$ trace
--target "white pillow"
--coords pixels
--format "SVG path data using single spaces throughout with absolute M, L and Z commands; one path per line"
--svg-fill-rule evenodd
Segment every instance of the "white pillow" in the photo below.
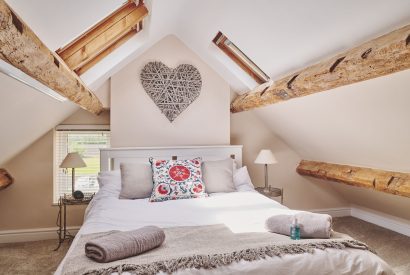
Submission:
M 120 170 L 114 170 L 112 171 L 107 171 L 99 172 L 97 179 L 98 180 L 99 188 L 101 189 L 105 189 L 117 192 L 120 192 L 121 188 L 121 175 Z
M 202 165 L 203 182 L 205 186 L 205 192 L 209 193 L 228 192 L 235 192 L 235 187 L 233 181 L 233 161 L 230 157 L 229 159 L 213 161 L 204 161 Z
M 121 179 L 121 190 L 119 198 L 122 199 L 141 199 L 150 197 L 153 189 L 153 175 L 151 165 L 147 163 L 120 163 Z
M 254 191 L 254 185 L 253 185 L 246 166 L 244 166 L 240 168 L 235 170 L 233 176 L 233 180 L 236 190 L 240 192 L 245 191 Z

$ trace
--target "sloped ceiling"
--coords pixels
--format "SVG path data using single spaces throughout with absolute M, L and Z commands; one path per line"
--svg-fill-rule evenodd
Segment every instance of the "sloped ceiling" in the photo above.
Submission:
M 26 0 L 5 0 L 13 9 L 30 27 L 48 48 L 54 51 L 68 43 L 96 23 L 112 12 L 124 3 L 124 0 L 89 0 L 85 1 L 79 0 L 38 0 L 34 1 Z
M 173 34 L 177 36 L 224 77 L 235 91 L 244 92 L 257 85 L 219 50 L 210 42 L 218 31 L 222 31 L 273 79 L 343 50 L 404 25 L 410 23 L 410 0 L 347 0 L 343 1 L 329 0 L 302 1 L 296 0 L 257 0 L 253 1 L 243 0 L 172 0 L 144 0 L 151 14 L 145 22 L 144 31 L 135 36 L 81 77 L 92 88 L 96 88 L 160 39 L 169 34 Z M 72 40 L 123 3 L 125 0 L 107 0 L 103 1 L 93 0 L 82 1 L 78 0 L 6 0 L 19 13 L 51 50 L 55 50 Z
M 302 1 L 296 0 L 277 1 L 265 0 L 207 0 L 144 0 L 151 11 L 143 32 L 135 36 L 83 76 L 84 80 L 94 88 L 101 87 L 111 75 L 119 70 L 167 34 L 175 34 L 225 78 L 234 90 L 240 93 L 248 90 L 256 85 L 232 62 L 225 57 L 210 41 L 220 29 L 270 76 L 274 79 L 284 74 L 320 60 L 341 50 L 348 49 L 369 39 L 410 23 L 410 0 L 347 0 L 343 1 L 329 0 Z M 379 80 L 372 80 L 367 84 L 357 84 L 341 88 L 343 92 L 327 92 L 255 111 L 270 125 L 273 130 L 298 150 L 302 157 L 324 159 L 330 158 L 329 150 L 334 152 L 334 160 L 341 162 L 351 161 L 336 153 L 342 151 L 354 141 L 357 148 L 376 146 L 375 141 L 365 142 L 369 135 L 376 133 L 361 125 L 365 122 L 362 114 L 367 113 L 373 124 L 377 121 L 384 124 L 380 132 L 393 137 L 396 131 L 392 127 L 400 125 L 400 120 L 393 123 L 386 123 L 389 117 L 405 117 L 403 102 L 401 96 L 405 96 L 406 75 L 398 74 L 387 78 L 384 88 L 378 87 Z M 125 0 L 89 0 L 85 1 L 75 0 L 6 0 L 32 28 L 50 49 L 54 50 L 62 46 L 83 32 L 122 4 Z M 358 130 L 367 133 L 366 138 L 357 139 L 351 135 L 344 139 L 344 147 L 336 146 L 328 147 L 332 140 L 341 135 L 340 131 L 331 130 L 341 123 L 345 123 L 337 129 L 352 127 L 350 132 Z M 319 130 L 312 121 L 320 109 L 324 117 L 335 116 L 334 121 L 327 124 L 329 131 L 322 129 L 326 141 L 320 141 L 315 134 Z M 386 97 L 385 103 L 396 100 L 402 104 L 395 107 L 391 105 L 378 107 L 378 113 L 383 112 L 383 116 L 377 118 L 373 106 L 391 90 L 392 85 L 400 89 L 394 97 Z M 352 109 L 355 105 L 357 110 L 354 114 L 343 105 L 332 106 L 337 100 L 339 94 L 347 95 L 345 105 Z M 356 159 L 358 163 L 373 165 L 372 160 Z M 406 138 L 408 134 L 390 139 L 393 143 Z M 295 133 L 303 130 L 307 136 L 303 139 Z M 405 167 L 394 162 L 390 167 L 400 169 Z M 368 89 L 374 90 L 357 94 L 355 90 Z M 388 154 L 397 156 L 397 150 L 387 150 Z M 295 112 L 302 109 L 306 110 L 304 114 Z M 349 112 L 345 116 L 337 112 Z M 369 159 L 376 153 L 368 154 Z M 302 116 L 299 120 L 294 116 Z
M 8 160 L 24 149 L 52 128 L 79 107 L 69 101 L 60 102 L 29 87 L 10 77 L 0 73 L 0 81 L 1 85 L 0 92 L 0 123 L 1 127 L 0 142 L 0 165 Z
M 318 61 L 326 57 L 407 24 L 410 22 L 410 2 L 406 0 L 360 0 L 331 1 L 325 0 L 306 1 L 292 0 L 258 0 L 254 1 L 240 0 L 211 0 L 207 1 L 195 0 L 146 0 L 151 15 L 145 23 L 145 30 L 83 76 L 85 82 L 96 87 L 167 34 L 175 34 L 225 79 L 236 92 L 241 93 L 255 87 L 256 83 L 216 47 L 211 42 L 218 31 L 222 31 L 273 79 Z
M 410 0 L 317 0 L 311 1 L 289 0 L 206 0 L 145 0 L 151 14 L 141 34 L 134 37 L 82 76 L 83 80 L 93 88 L 97 88 L 118 71 L 167 34 L 175 34 L 226 80 L 236 92 L 242 93 L 257 85 L 212 44 L 211 40 L 220 29 L 273 79 L 318 61 L 324 58 L 410 23 Z M 405 71 L 396 74 L 281 103 L 253 111 L 274 132 L 298 152 L 302 158 L 375 167 L 395 170 L 410 171 L 410 131 L 408 126 L 410 121 L 409 95 L 410 71 Z M 7 0 L 48 46 L 54 50 L 71 40 L 120 5 L 124 0 L 89 1 L 71 0 Z M 360 201 L 363 196 L 356 196 L 353 202 Z M 341 193 L 350 198 L 349 194 L 341 189 Z
M 60 102 L 10 77 L 0 73 L 0 124 L 2 128 L 0 138 L 0 166 L 23 150 L 78 109 L 78 106 L 69 101 Z M 60 0 L 54 1 L 38 0 L 40 1 L 7 1 L 35 32 L 49 48 L 55 50 L 86 29 L 121 5 L 123 1 L 106 0 L 95 10 L 95 6 L 103 1 L 64 1 Z M 104 83 L 96 92 L 106 108 L 109 100 L 106 96 L 105 90 L 108 83 Z M 82 8 L 88 11 L 83 13 L 78 12 Z
M 408 104 L 410 100 L 410 69 L 398 73 L 375 79 L 300 98 L 258 109 L 254 111 L 261 120 L 280 137 L 304 159 L 378 168 L 395 171 L 410 172 L 410 111 Z M 346 186 L 336 183 L 334 187 L 346 200 L 352 203 L 410 220 L 410 199 L 355 187 Z
M 304 158 L 328 162 L 375 167 L 388 170 L 410 172 L 410 110 L 409 106 L 410 98 L 410 70 L 398 73 L 308 96 L 273 105 L 255 110 L 259 117 L 265 121 L 269 127 L 273 129 Z

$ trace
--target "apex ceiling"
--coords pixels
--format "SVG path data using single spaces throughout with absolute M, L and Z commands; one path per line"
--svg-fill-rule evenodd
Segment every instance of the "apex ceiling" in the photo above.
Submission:
M 102 1 L 96 0 L 38 0 L 34 1 L 26 0 L 5 0 L 23 19 L 32 29 L 46 45 L 50 50 L 54 51 L 68 43 L 85 31 L 90 27 L 108 15 L 123 4 L 125 0 L 106 0 Z
M 211 40 L 219 30 L 223 31 L 236 45 L 273 79 L 302 67 L 316 62 L 326 57 L 404 25 L 410 21 L 410 0 L 315 0 L 311 1 L 289 0 L 223 0 L 172 0 L 146 0 L 150 13 L 144 36 L 137 36 L 126 43 L 83 76 L 84 81 L 93 88 L 97 87 L 113 74 L 161 38 L 168 34 L 175 34 L 182 40 L 224 77 L 234 90 L 241 92 L 254 87 L 256 83 L 212 44 Z M 32 28 L 50 49 L 55 50 L 73 39 L 124 3 L 124 0 L 89 0 L 85 1 L 75 0 L 6 0 Z
M 245 92 L 257 84 L 211 42 L 220 30 L 274 80 L 284 75 L 410 23 L 410 1 L 406 0 L 252 0 L 144 0 L 150 14 L 144 23 L 144 30 L 129 40 L 84 74 L 82 78 L 92 89 L 96 89 L 114 74 L 166 35 L 174 34 L 196 53 L 226 80 L 236 92 Z M 410 69 L 384 77 L 338 88 L 333 90 L 258 109 L 253 111 L 267 127 L 299 154 L 301 158 L 393 170 L 409 172 L 410 154 L 410 109 L 407 105 L 410 100 Z M 51 50 L 55 50 L 69 42 L 124 3 L 126 0 L 6 0 Z M 341 187 L 337 190 L 350 202 L 384 210 L 390 209 L 390 214 L 408 218 L 408 198 L 393 198 L 387 194 L 374 194 L 367 190 L 359 190 Z M 19 143 L 21 148 L 28 145 L 29 141 L 16 141 L 13 136 L 30 136 L 30 126 L 34 125 L 44 133 L 58 122 L 45 120 L 39 112 L 32 112 L 21 106 L 21 118 L 8 115 L 0 119 L 2 125 L 15 125 L 14 121 L 19 121 L 19 129 L 25 129 L 24 134 L 13 131 L 3 137 Z M 3 103 L 14 102 L 13 93 L 7 93 L 4 87 Z M 51 112 L 62 116 L 72 108 L 68 106 Z M 50 104 L 45 96 L 36 94 L 35 102 Z M 11 156 L 19 148 L 14 148 L 13 152 L 4 152 Z M 15 83 L 5 83 L 12 89 Z M 25 119 L 29 111 L 31 119 Z M 49 107 L 41 107 L 49 112 Z

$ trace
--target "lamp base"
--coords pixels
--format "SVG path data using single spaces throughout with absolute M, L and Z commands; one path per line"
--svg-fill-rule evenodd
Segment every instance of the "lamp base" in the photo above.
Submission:
M 269 195 L 271 193 L 271 189 L 269 185 L 268 187 L 257 188 L 259 189 L 257 190 L 261 193 L 266 194 L 264 195 Z
M 84 198 L 84 195 L 82 191 L 78 190 L 77 189 L 74 193 L 73 191 L 73 197 L 76 199 L 80 200 Z

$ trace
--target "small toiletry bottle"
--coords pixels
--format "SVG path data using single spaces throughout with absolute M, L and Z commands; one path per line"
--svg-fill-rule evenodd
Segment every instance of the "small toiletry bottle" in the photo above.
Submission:
M 292 240 L 300 240 L 300 227 L 298 223 L 297 222 L 297 218 L 295 217 L 292 224 L 291 223 L 290 230 L 290 236 Z

